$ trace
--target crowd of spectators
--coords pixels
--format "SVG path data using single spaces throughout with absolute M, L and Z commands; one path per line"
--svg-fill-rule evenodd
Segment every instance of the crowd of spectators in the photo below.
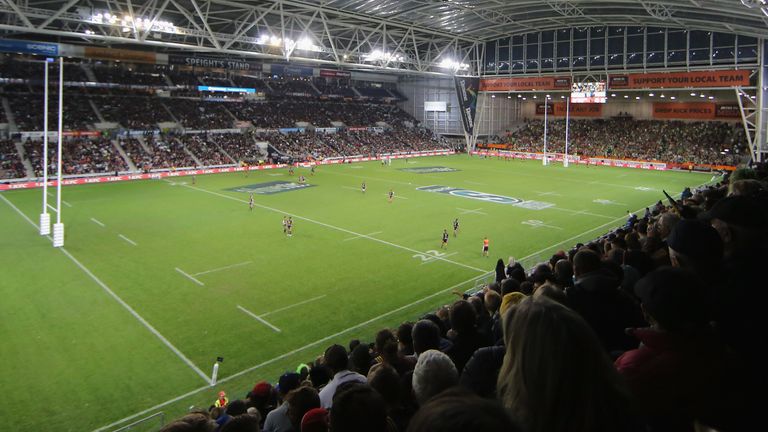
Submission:
M 40 93 L 16 93 L 3 95 L 8 99 L 17 128 L 23 131 L 42 131 L 44 120 L 44 94 Z M 97 121 L 96 116 L 87 98 L 78 94 L 66 96 L 64 100 L 64 114 L 63 125 L 65 130 L 75 130 L 79 131 L 92 129 L 92 124 Z M 48 118 L 48 129 L 53 130 L 57 129 L 58 115 L 58 94 L 52 91 L 49 95 Z
M 111 65 L 92 65 L 91 69 L 98 82 L 103 83 L 111 83 L 127 85 L 138 85 L 164 87 L 168 85 L 165 76 L 165 72 L 161 69 L 154 68 L 153 65 L 121 65 L 120 63 Z
M 262 154 L 260 149 L 255 144 L 254 137 L 250 134 L 218 134 L 210 138 L 224 150 L 230 156 L 238 163 L 253 163 L 263 159 L 266 156 Z
M 164 137 L 156 138 L 149 135 L 146 139 L 146 143 L 148 147 L 152 152 L 152 162 L 149 166 L 145 166 L 145 170 L 160 169 L 174 169 L 197 166 L 196 162 L 188 153 L 184 151 L 184 145 L 179 141 L 171 137 Z
M 120 171 L 127 171 L 128 167 L 125 161 L 112 144 L 110 140 L 102 138 L 67 138 L 63 141 L 62 150 L 62 170 L 64 175 L 76 175 L 100 173 L 112 173 Z M 33 167 L 36 176 L 40 177 L 43 173 L 43 141 L 27 139 L 23 144 L 25 152 Z M 49 175 L 57 173 L 56 151 L 57 146 L 49 141 L 48 168 Z
M 11 140 L 0 140 L 0 179 L 9 179 L 26 177 L 25 169 L 17 150 L 15 143 Z
M 569 128 L 569 152 L 585 156 L 682 163 L 737 165 L 748 151 L 741 124 L 711 121 L 699 122 L 615 119 L 607 120 L 571 120 Z M 542 120 L 526 120 L 524 125 L 507 135 L 506 140 L 512 150 L 542 152 L 543 148 L 544 124 Z M 547 126 L 547 151 L 561 153 L 565 152 L 565 120 L 549 120 Z
M 152 130 L 157 129 L 158 123 L 165 122 L 173 122 L 172 118 L 165 107 L 162 100 L 158 98 L 136 96 L 138 97 L 94 97 L 92 99 L 96 104 L 103 118 L 109 122 L 115 122 L 128 129 L 139 130 Z
M 118 140 L 119 145 L 121 146 L 126 154 L 138 169 L 143 171 L 152 166 L 153 162 L 152 154 L 147 151 L 141 144 L 137 138 L 131 138 L 122 138 Z
M 177 118 L 186 127 L 190 129 L 204 130 L 230 128 L 233 126 L 234 120 L 227 110 L 228 104 L 213 102 L 207 102 L 196 99 L 174 99 L 166 101 L 170 104 L 171 110 Z
M 189 151 L 193 153 L 204 166 L 217 166 L 235 163 L 221 152 L 215 142 L 214 136 L 210 137 L 203 134 L 191 134 L 189 135 L 183 135 L 178 138 L 186 147 Z
M 715 185 L 694 191 L 686 188 L 678 199 L 629 216 L 626 224 L 588 243 L 554 253 L 550 259 L 527 269 L 513 258 L 497 261 L 494 279 L 475 293 L 455 292 L 457 299 L 417 320 L 369 334 L 369 339 L 328 346 L 319 356 L 269 381 L 261 381 L 229 399 L 223 391 L 209 408 L 192 409 L 189 414 L 163 427 L 162 432 L 190 431 L 341 432 L 453 431 L 592 432 L 732 431 L 757 430 L 762 423 L 768 377 L 763 361 L 768 339 L 764 331 L 765 275 L 760 263 L 768 256 L 768 168 L 742 169 Z

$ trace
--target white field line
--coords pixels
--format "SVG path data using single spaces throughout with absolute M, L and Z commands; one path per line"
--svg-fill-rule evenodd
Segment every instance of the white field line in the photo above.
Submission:
M 91 221 L 102 227 L 107 227 L 103 223 L 94 218 L 90 218 Z
M 58 213 L 58 209 L 49 204 L 47 204 L 47 207 L 54 212 Z
M 409 198 L 399 195 L 396 194 L 395 193 L 394 198 L 403 199 L 409 199 Z M 384 194 L 384 196 L 388 196 L 388 194 Z
M 118 238 L 119 237 L 129 243 L 134 246 L 138 246 L 138 244 L 125 236 L 121 234 L 118 234 Z
M 562 196 L 561 194 L 554 192 L 548 191 L 550 192 L 538 192 L 536 193 L 540 196 Z
M 603 218 L 608 219 L 613 219 L 615 217 L 596 213 L 588 212 L 584 210 L 580 210 L 580 211 L 553 206 L 554 207 L 548 207 L 543 210 L 553 210 L 566 212 L 575 215 L 586 215 L 590 216 Z
M 434 262 L 436 257 L 430 257 L 430 258 L 422 262 L 421 265 L 430 264 L 428 263 Z M 443 257 L 447 257 L 452 256 L 458 254 L 458 252 L 452 252 L 454 253 L 450 253 L 443 255 L 441 256 Z
M 413 306 L 424 302 L 438 296 L 452 291 L 473 281 L 478 280 L 493 274 L 491 271 L 431 294 L 423 298 L 414 301 L 353 326 L 322 338 L 263 362 L 229 376 L 223 378 L 218 381 L 221 384 L 235 379 L 241 376 L 269 365 L 296 354 L 363 327 Z M 102 432 L 121 424 L 189 397 L 204 391 L 210 391 L 210 386 L 206 385 L 146 409 L 102 427 L 94 430 L 93 432 Z
M 205 286 L 205 284 L 187 273 L 180 269 L 181 268 L 176 267 L 175 270 L 186 277 L 191 280 L 197 284 L 201 286 Z
M 237 308 L 248 315 L 269 327 L 276 332 L 280 333 L 281 331 L 280 329 L 265 320 L 259 316 L 237 304 Z
M 64 200 L 62 200 L 62 203 L 66 206 L 71 208 L 72 206 L 71 204 Z M 48 196 L 53 197 L 57 196 L 51 192 L 48 192 Z
M 197 273 L 192 274 L 192 276 L 197 276 L 206 274 L 218 271 L 229 269 L 242 266 L 247 265 L 252 263 L 252 261 L 247 261 L 245 262 L 239 263 L 223 267 L 213 269 Z
M 484 209 L 480 208 L 471 210 L 467 209 L 459 208 L 455 209 L 460 210 L 462 215 L 467 214 L 471 214 L 488 215 L 482 211 Z
M 201 370 L 176 347 L 137 312 L 78 260 L 63 247 L 60 250 L 74 263 L 95 282 L 110 296 L 116 301 L 156 337 L 189 367 L 203 379 L 207 384 L 210 378 Z M 39 227 L 4 196 L 0 193 L 0 198 L 4 201 L 29 223 L 39 231 Z M 53 241 L 51 236 L 47 236 L 51 242 Z
M 360 238 L 364 238 L 361 236 L 353 236 L 355 237 L 350 237 L 346 239 L 345 239 L 341 241 L 346 241 L 355 240 Z M 364 235 L 367 236 L 372 236 L 374 235 L 383 233 L 383 231 L 377 231 L 370 233 Z
M 327 296 L 326 294 L 315 297 L 296 303 L 278 309 L 259 315 L 260 317 L 264 317 L 296 307 L 305 304 L 318 300 Z
M 415 253 L 422 253 L 424 252 L 409 247 L 400 245 L 343 228 L 332 225 L 309 218 L 290 213 L 279 209 L 259 204 L 255 204 L 257 207 L 281 214 L 290 216 L 296 219 L 302 220 L 332 229 L 380 243 L 403 250 Z M 224 198 L 243 203 L 249 202 L 232 196 L 187 185 L 185 187 Z M 487 271 L 486 270 L 455 261 L 442 258 L 437 259 L 459 266 L 483 273 Z

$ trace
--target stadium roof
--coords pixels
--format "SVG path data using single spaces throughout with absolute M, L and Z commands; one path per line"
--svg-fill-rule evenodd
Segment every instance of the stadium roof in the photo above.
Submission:
M 134 45 L 150 45 L 155 50 L 172 52 L 187 50 L 278 59 L 300 58 L 311 62 L 399 71 L 438 72 L 440 67 L 477 71 L 484 42 L 504 36 L 557 28 L 617 25 L 669 27 L 715 31 L 762 37 L 768 36 L 768 0 L 471 0 L 116 0 L 0 0 L 0 32 L 11 38 L 53 39 L 61 42 Z

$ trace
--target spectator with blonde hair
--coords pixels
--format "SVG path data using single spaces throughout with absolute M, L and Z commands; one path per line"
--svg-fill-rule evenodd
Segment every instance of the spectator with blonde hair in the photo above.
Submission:
M 609 432 L 635 430 L 630 412 L 628 392 L 592 329 L 577 313 L 545 297 L 527 299 L 511 309 L 512 315 L 505 320 L 505 338 L 506 352 L 497 385 L 500 401 L 520 420 L 528 432 Z

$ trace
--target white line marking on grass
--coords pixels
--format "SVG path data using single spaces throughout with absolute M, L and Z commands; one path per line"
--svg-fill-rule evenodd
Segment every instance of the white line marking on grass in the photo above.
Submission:
M 89 219 L 98 225 L 102 227 L 107 227 L 103 223 L 94 218 L 91 218 Z
M 119 237 L 129 243 L 134 246 L 138 246 L 138 244 L 125 236 L 121 234 L 118 234 L 118 238 Z
M 58 249 L 74 263 L 106 292 L 110 296 L 116 301 L 175 354 L 207 383 L 211 379 L 201 370 L 177 348 L 148 322 L 120 297 L 98 278 L 86 267 L 63 247 Z M 39 231 L 39 227 L 4 196 L 0 193 L 0 198 L 4 201 L 24 219 Z M 51 236 L 47 236 L 50 241 L 53 241 Z
M 260 315 L 260 317 L 264 317 L 296 307 L 314 301 L 318 300 L 327 296 L 325 294 L 296 303 L 277 309 Z
M 538 220 L 525 220 L 527 221 L 522 221 L 521 224 L 528 225 L 534 228 L 538 228 L 543 227 L 555 229 L 562 230 L 563 228 L 556 226 L 547 224 L 542 221 Z
M 285 174 L 279 173 L 270 173 L 266 175 L 270 176 L 282 176 Z
M 175 270 L 186 277 L 191 280 L 197 284 L 201 286 L 205 286 L 205 284 L 192 276 L 188 274 L 182 270 L 180 268 L 176 267 Z
M 47 204 L 47 207 L 51 210 L 55 212 L 58 212 L 57 208 L 56 208 L 49 204 Z
M 380 239 L 329 224 L 305 217 L 294 214 L 275 208 L 259 204 L 255 204 L 257 207 L 277 213 L 290 216 L 296 219 L 302 220 L 332 229 L 380 243 L 403 250 L 416 253 L 422 253 L 422 252 L 412 248 L 393 243 Z M 185 187 L 224 198 L 243 203 L 249 203 L 247 201 L 231 196 L 188 185 Z M 452 264 L 480 272 L 485 274 L 486 270 L 482 269 L 462 263 L 442 258 L 437 258 Z
M 435 261 L 438 257 L 430 257 L 423 261 L 421 264 L 422 265 L 428 264 Z M 452 252 L 454 253 L 450 253 L 441 255 L 441 257 L 447 257 L 452 256 L 458 254 L 458 252 Z
M 206 274 L 218 271 L 223 270 L 229 269 L 241 266 L 247 265 L 252 263 L 252 261 L 248 261 L 240 263 L 239 263 L 223 267 L 213 269 L 193 274 L 191 275 L 193 276 L 197 276 Z
M 365 238 L 362 236 L 353 236 L 355 237 L 350 237 L 343 240 L 341 241 L 347 241 L 354 240 L 362 238 Z M 363 235 L 367 237 L 383 233 L 383 231 L 377 231 L 375 232 L 370 233 Z
M 461 211 L 461 215 L 467 214 L 471 214 L 488 215 L 482 211 L 483 209 L 481 208 L 469 210 L 470 209 L 457 208 L 456 209 Z
M 613 205 L 624 206 L 628 204 L 605 199 L 596 199 L 592 201 L 595 203 L 606 205 Z
M 586 215 L 595 217 L 599 217 L 607 219 L 614 219 L 614 217 L 612 216 L 589 212 L 582 210 L 577 211 L 575 210 L 557 207 L 556 205 L 552 207 L 548 207 L 547 210 L 554 210 L 566 212 L 575 215 Z
M 62 203 L 66 206 L 71 208 L 72 206 L 71 204 L 64 200 L 62 200 Z M 57 196 L 54 193 L 50 192 L 48 192 L 48 196 L 53 197 Z
M 550 192 L 538 192 L 536 193 L 540 196 L 562 196 L 561 194 L 554 192 L 548 191 Z
M 281 331 L 280 329 L 263 319 L 259 316 L 248 310 L 239 305 L 236 307 L 248 315 L 269 327 L 276 332 L 280 333 Z

